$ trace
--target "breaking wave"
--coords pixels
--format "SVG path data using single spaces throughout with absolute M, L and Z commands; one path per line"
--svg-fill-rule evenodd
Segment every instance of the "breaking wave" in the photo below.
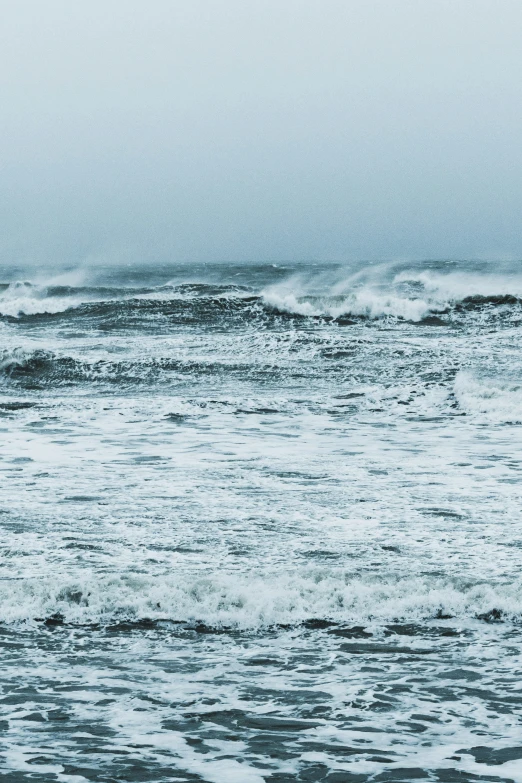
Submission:
M 353 273 L 341 268 L 314 274 L 306 273 L 290 274 L 285 278 L 259 288 L 227 282 L 220 283 L 195 281 L 169 282 L 153 287 L 131 285 L 111 286 L 37 285 L 25 281 L 4 285 L 0 293 L 0 316 L 9 319 L 24 319 L 43 316 L 112 318 L 116 321 L 134 316 L 149 317 L 165 316 L 183 323 L 205 324 L 224 317 L 254 318 L 281 317 L 316 318 L 331 320 L 392 318 L 412 322 L 420 322 L 435 315 L 450 321 L 460 313 L 476 310 L 522 309 L 522 276 L 512 270 L 502 274 L 410 268 L 389 264 L 364 267 Z
M 360 579 L 346 573 L 316 572 L 281 575 L 212 575 L 198 577 L 183 575 L 153 579 L 139 576 L 87 577 L 76 580 L 53 578 L 11 580 L 0 582 L 0 622 L 28 621 L 58 616 L 71 623 L 108 623 L 116 621 L 165 620 L 218 627 L 253 629 L 281 625 L 298 625 L 311 620 L 341 623 L 383 623 L 399 621 L 425 621 L 431 619 L 470 619 L 519 621 L 522 616 L 522 581 L 507 585 L 475 584 L 430 578 Z
M 51 292 L 46 288 L 35 287 L 29 283 L 18 282 L 9 284 L 0 295 L 0 315 L 9 317 L 18 318 L 22 315 L 53 314 L 64 311 L 81 303 L 81 298 L 72 290 L 69 295 L 61 295 L 57 292 Z
M 455 272 L 442 274 L 428 271 L 404 270 L 392 275 L 393 268 L 388 267 L 362 272 L 332 281 L 330 277 L 321 276 L 309 278 L 298 275 L 288 280 L 266 288 L 262 293 L 264 303 L 281 312 L 295 313 L 304 316 L 325 317 L 336 319 L 348 316 L 372 319 L 391 317 L 413 322 L 419 322 L 433 315 L 447 315 L 464 310 L 479 309 L 485 307 L 520 306 L 522 301 L 522 277 L 495 275 L 468 274 Z
M 454 394 L 461 410 L 469 414 L 485 419 L 488 423 L 496 424 L 522 424 L 522 381 L 508 378 L 488 377 L 482 377 L 463 371 L 457 374 L 454 385 Z

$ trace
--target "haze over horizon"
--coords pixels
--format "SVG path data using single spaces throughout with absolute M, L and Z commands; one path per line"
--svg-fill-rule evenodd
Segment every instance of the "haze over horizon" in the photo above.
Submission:
M 22 0 L 4 7 L 0 41 L 2 166 L 0 263 L 7 264 L 37 263 L 44 266 L 104 262 L 277 261 L 421 258 L 522 258 L 522 168 L 522 47 L 522 6 L 518 1 L 382 0 L 298 0 L 155 2 L 108 0 L 74 5 L 61 0 Z

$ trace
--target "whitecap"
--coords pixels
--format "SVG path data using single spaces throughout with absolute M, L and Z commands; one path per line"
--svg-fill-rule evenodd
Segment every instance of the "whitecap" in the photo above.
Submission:
M 357 623 L 405 621 L 421 621 L 442 616 L 464 619 L 493 614 L 516 620 L 522 618 L 522 580 L 507 584 L 486 584 L 431 577 L 356 577 L 346 572 L 315 569 L 298 573 L 216 574 L 187 576 L 176 574 L 153 578 L 138 576 L 91 576 L 74 580 L 62 576 L 1 582 L 0 587 L 0 621 L 9 622 L 42 619 L 58 614 L 71 623 L 112 622 L 116 620 L 166 619 L 171 621 L 248 629 L 259 629 L 277 625 L 298 624 L 311 619 L 321 619 L 341 623 Z

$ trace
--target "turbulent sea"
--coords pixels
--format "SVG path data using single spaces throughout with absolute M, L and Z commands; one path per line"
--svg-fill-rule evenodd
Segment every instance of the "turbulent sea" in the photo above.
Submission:
M 522 268 L 515 264 L 427 262 L 420 264 L 127 266 L 55 273 L 3 269 L 0 290 L 0 548 L 0 781 L 276 783 L 325 781 L 331 783 L 522 781 Z

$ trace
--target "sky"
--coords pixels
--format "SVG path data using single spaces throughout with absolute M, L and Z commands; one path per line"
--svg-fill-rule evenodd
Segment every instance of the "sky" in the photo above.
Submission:
M 72 264 L 93 263 L 461 258 L 522 258 L 522 2 L 518 0 L 117 0 L 5 0 L 0 12 L 0 263 Z

